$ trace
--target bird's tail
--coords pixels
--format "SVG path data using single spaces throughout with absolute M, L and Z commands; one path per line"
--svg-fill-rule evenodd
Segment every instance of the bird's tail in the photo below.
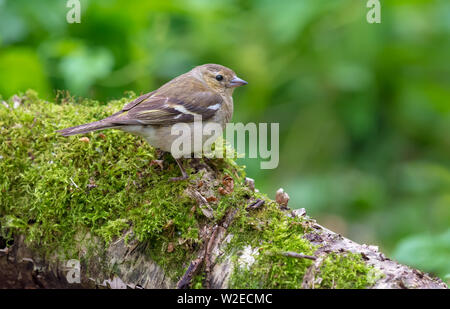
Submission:
M 69 136 L 73 135 L 86 133 L 90 132 L 104 129 L 108 129 L 117 127 L 117 125 L 103 119 L 103 120 L 93 122 L 77 126 L 71 127 L 56 131 L 57 132 L 58 132 L 64 136 Z

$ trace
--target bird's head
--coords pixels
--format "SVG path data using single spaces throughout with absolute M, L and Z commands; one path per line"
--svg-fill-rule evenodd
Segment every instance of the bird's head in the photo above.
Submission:
M 206 64 L 194 68 L 195 73 L 198 74 L 205 83 L 214 90 L 220 92 L 227 92 L 231 94 L 236 87 L 242 86 L 247 84 L 247 82 L 237 77 L 234 71 L 228 68 L 221 65 L 215 64 Z

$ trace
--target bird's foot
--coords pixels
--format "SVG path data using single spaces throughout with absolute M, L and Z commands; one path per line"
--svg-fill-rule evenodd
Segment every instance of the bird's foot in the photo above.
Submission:
M 189 178 L 185 170 L 182 165 L 182 161 L 181 163 L 180 159 L 175 159 L 175 160 L 179 167 L 182 174 L 182 176 L 176 177 L 171 178 L 170 181 L 178 181 L 185 180 Z
M 163 160 L 163 158 L 167 152 L 159 149 L 156 149 L 156 156 L 158 160 Z

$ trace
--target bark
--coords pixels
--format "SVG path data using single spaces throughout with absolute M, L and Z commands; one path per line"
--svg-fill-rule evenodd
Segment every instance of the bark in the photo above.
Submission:
M 81 283 L 69 283 L 67 279 L 68 269 L 61 261 L 49 261 L 41 258 L 39 254 L 27 247 L 22 236 L 17 236 L 12 247 L 0 250 L 0 288 L 156 288 L 177 288 L 177 282 L 166 276 L 163 270 L 156 263 L 145 256 L 136 241 L 126 244 L 123 236 L 107 248 L 105 257 L 90 258 L 88 270 L 81 270 Z M 306 234 L 305 237 L 321 247 L 315 253 L 316 260 L 305 275 L 301 284 L 303 288 L 314 288 L 315 274 L 320 267 L 320 263 L 323 257 L 332 252 L 342 252 L 346 251 L 361 254 L 367 264 L 372 265 L 385 275 L 371 288 L 401 289 L 406 288 L 447 288 L 446 284 L 439 279 L 420 271 L 398 263 L 388 258 L 374 246 L 362 245 L 356 243 L 317 224 L 314 227 L 315 233 Z M 198 258 L 192 262 L 185 276 L 178 281 L 178 287 L 186 287 L 197 267 L 207 255 L 209 259 L 206 263 L 208 283 L 210 288 L 227 288 L 229 277 L 233 269 L 233 262 L 227 256 L 218 263 L 214 262 L 226 246 L 227 227 L 228 221 L 211 228 L 213 234 L 205 251 L 200 250 Z M 106 263 L 109 269 L 115 269 L 115 275 L 101 271 L 98 265 L 102 261 Z M 301 215 L 300 211 L 287 212 L 287 215 Z M 232 214 L 226 217 L 231 220 Z

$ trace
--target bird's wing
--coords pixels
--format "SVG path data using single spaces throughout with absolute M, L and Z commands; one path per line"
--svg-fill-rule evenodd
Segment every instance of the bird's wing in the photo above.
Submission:
M 152 96 L 155 92 L 155 91 L 148 93 L 140 96 L 131 102 L 125 105 L 121 111 L 122 112 L 130 110 L 132 108 L 146 99 Z
M 219 94 L 208 91 L 198 91 L 190 95 L 163 95 L 156 93 L 151 93 L 144 95 L 129 103 L 119 112 L 110 117 L 110 122 L 115 124 L 124 125 L 134 125 L 138 124 L 143 125 L 168 125 L 181 122 L 193 122 L 195 117 L 201 116 L 202 121 L 210 118 L 220 109 L 223 99 Z

